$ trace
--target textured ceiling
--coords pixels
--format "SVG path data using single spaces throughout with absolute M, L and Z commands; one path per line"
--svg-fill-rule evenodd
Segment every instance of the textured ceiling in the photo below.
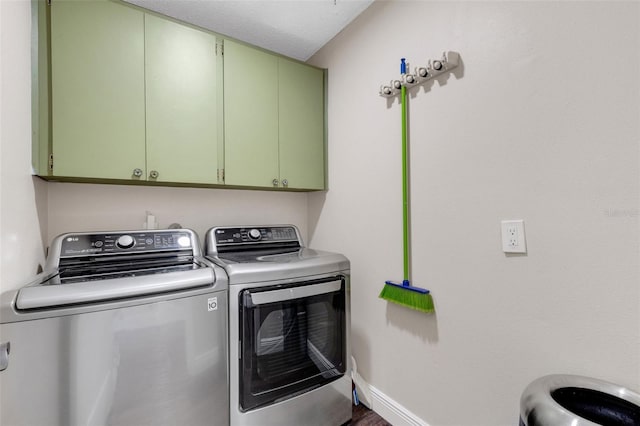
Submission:
M 130 3 L 210 30 L 299 60 L 305 61 L 329 41 L 371 4 L 374 0 L 264 0 L 260 1 L 250 0 L 125 0 Z

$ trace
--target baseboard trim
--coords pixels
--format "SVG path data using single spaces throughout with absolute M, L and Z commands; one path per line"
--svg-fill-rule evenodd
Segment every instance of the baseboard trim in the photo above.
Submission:
M 371 404 L 374 411 L 394 426 L 429 426 L 429 424 L 424 421 L 378 389 L 370 385 L 369 388 L 372 398 Z

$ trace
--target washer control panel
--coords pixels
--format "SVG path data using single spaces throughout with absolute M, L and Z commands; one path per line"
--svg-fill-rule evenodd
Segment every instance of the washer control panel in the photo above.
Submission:
M 215 234 L 216 246 L 234 245 L 243 244 L 251 244 L 259 242 L 266 243 L 299 242 L 298 234 L 293 226 L 263 227 L 257 226 L 255 227 L 241 227 L 219 228 L 215 229 Z
M 141 232 L 95 234 L 70 234 L 65 236 L 62 242 L 61 253 L 62 257 L 140 252 L 147 252 L 191 249 L 193 244 L 190 233 L 177 230 L 169 232 L 159 232 L 155 231 Z

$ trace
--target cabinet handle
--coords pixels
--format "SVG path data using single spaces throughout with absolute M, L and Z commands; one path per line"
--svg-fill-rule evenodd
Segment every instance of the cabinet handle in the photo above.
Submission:
M 278 179 L 273 179 L 272 183 L 274 187 L 277 187 L 279 182 L 278 183 Z
M 157 179 L 159 175 L 159 172 L 154 170 L 150 171 L 149 177 L 152 179 Z
M 10 342 L 5 342 L 0 344 L 0 371 L 1 371 L 5 370 L 8 366 L 9 360 L 10 346 Z
M 283 179 L 282 182 L 283 187 L 288 187 L 288 181 L 287 179 Z
M 133 170 L 133 176 L 137 177 L 141 177 L 143 173 L 142 169 L 138 168 L 137 168 Z

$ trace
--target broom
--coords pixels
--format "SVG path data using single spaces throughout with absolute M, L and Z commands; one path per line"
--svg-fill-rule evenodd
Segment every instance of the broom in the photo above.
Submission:
M 407 155 L 407 118 L 406 105 L 407 101 L 405 84 L 401 88 L 401 93 L 400 97 L 401 101 L 402 133 L 402 180 L 403 202 L 403 248 L 404 278 L 401 284 L 390 281 L 386 281 L 379 297 L 390 302 L 398 304 L 420 311 L 427 313 L 434 313 L 434 306 L 432 297 L 429 290 L 412 286 L 409 279 L 409 243 L 408 232 L 409 210 L 408 178 Z M 406 65 L 404 57 L 401 61 L 401 74 L 406 74 Z

